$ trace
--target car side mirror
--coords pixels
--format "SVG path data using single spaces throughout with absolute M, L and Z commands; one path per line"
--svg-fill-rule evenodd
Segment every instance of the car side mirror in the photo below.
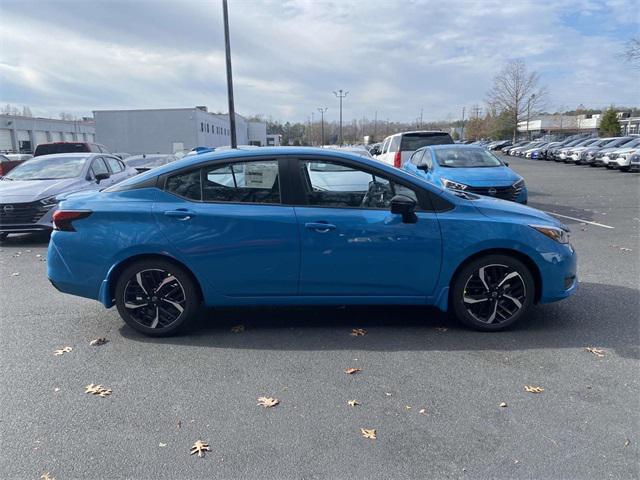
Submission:
M 417 165 L 417 169 L 422 170 L 426 172 L 429 171 L 429 165 L 425 163 L 424 163 Z
M 417 223 L 417 217 L 415 214 L 416 202 L 412 199 L 404 195 L 395 195 L 391 200 L 390 204 L 391 206 L 391 214 L 398 214 L 402 215 L 402 223 Z
M 509 167 L 509 163 L 508 162 L 504 162 L 504 165 L 507 167 Z
M 95 179 L 98 184 L 103 180 L 109 179 L 110 175 L 108 172 L 102 172 L 95 175 Z

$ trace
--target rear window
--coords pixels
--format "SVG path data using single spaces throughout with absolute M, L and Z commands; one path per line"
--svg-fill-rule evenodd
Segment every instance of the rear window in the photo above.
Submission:
M 86 152 L 90 151 L 86 143 L 55 143 L 53 144 L 41 144 L 37 146 L 35 151 L 34 156 L 63 153 Z
M 411 133 L 402 135 L 401 151 L 413 151 L 426 146 L 448 144 L 453 144 L 454 142 L 448 133 L 442 132 L 438 132 L 436 133 Z

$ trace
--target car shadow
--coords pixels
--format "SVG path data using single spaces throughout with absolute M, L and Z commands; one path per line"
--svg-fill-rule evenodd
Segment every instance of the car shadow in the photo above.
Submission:
M 639 359 L 639 327 L 637 315 L 640 299 L 640 291 L 624 287 L 583 282 L 574 296 L 562 302 L 535 306 L 527 317 L 510 329 L 500 333 L 481 333 L 464 328 L 444 314 L 433 308 L 408 306 L 245 308 L 223 308 L 203 311 L 196 326 L 183 335 L 165 338 L 147 337 L 123 325 L 120 330 L 123 336 L 136 342 L 232 349 L 281 350 L 344 350 L 406 351 L 513 350 L 597 347 L 613 350 L 620 356 Z M 363 328 L 368 332 L 363 338 L 349 335 L 353 328 Z M 230 329 L 236 325 L 244 325 L 244 331 L 234 334 Z
M 39 232 L 37 233 L 29 233 L 11 234 L 4 239 L 0 240 L 0 246 L 9 246 L 32 247 L 38 247 L 47 246 L 49 242 L 50 236 L 50 232 Z

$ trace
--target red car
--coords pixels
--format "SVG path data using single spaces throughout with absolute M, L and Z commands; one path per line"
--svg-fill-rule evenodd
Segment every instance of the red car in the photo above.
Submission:
M 5 154 L 0 156 L 0 177 L 6 175 L 8 172 L 21 163 L 33 157 L 32 155 L 28 154 Z

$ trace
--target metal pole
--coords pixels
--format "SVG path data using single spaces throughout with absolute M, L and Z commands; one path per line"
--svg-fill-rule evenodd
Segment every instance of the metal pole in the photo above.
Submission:
M 374 122 L 374 133 L 373 138 L 374 142 L 377 142 L 377 110 L 375 111 Z
M 227 0 L 222 0 L 223 8 L 224 35 L 225 39 L 226 67 L 228 94 L 229 115 L 231 139 L 231 148 L 237 148 L 236 126 L 235 117 L 234 98 L 233 93 L 232 72 L 229 33 L 228 11 Z
M 321 146 L 323 149 L 324 143 L 324 114 L 328 108 L 329 107 L 318 107 L 317 109 L 321 114 Z
M 311 146 L 313 146 L 313 130 L 314 116 L 314 112 L 311 112 L 311 116 L 310 133 L 310 137 L 311 141 L 310 142 Z
M 343 95 L 343 89 L 339 89 L 339 93 L 333 92 L 336 97 L 339 98 L 339 106 L 340 110 L 339 119 L 339 145 L 342 146 L 343 144 L 343 138 L 342 115 L 342 104 L 343 98 L 345 98 L 349 92 L 345 91 Z
M 461 136 L 461 140 L 464 140 L 464 129 L 465 123 L 464 125 L 465 117 L 465 107 L 463 107 L 462 112 L 462 123 Z

